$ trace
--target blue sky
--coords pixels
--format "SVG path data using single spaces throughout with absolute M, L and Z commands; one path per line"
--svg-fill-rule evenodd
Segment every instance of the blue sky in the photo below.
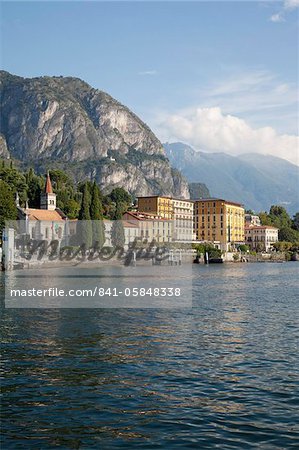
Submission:
M 70 75 L 82 78 L 94 87 L 104 90 L 129 107 L 151 126 L 162 140 L 182 140 L 207 151 L 225 151 L 232 154 L 243 153 L 254 146 L 262 153 L 257 144 L 264 142 L 265 149 L 275 148 L 271 152 L 295 162 L 294 136 L 298 134 L 296 95 L 298 72 L 298 48 L 296 42 L 298 31 L 298 0 L 286 0 L 282 2 L 44 2 L 2 2 L 1 65 L 3 69 L 25 77 L 45 75 Z M 214 123 L 217 136 L 207 136 Z M 242 142 L 246 136 L 247 142 L 245 148 Z M 236 141 L 235 129 L 240 135 Z M 280 140 L 286 134 L 288 139 Z

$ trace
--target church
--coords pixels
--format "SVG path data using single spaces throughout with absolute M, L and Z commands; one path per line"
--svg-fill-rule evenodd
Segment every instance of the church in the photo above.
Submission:
M 16 200 L 16 204 L 18 211 L 18 220 L 24 221 L 22 228 L 25 227 L 22 231 L 31 237 L 31 239 L 38 240 L 46 240 L 50 241 L 55 240 L 61 240 L 68 235 L 67 230 L 67 226 L 68 220 L 66 216 L 56 205 L 56 195 L 53 191 L 51 180 L 48 171 L 44 190 L 40 196 L 40 209 L 29 207 L 27 201 L 25 208 L 20 208 L 18 194 Z

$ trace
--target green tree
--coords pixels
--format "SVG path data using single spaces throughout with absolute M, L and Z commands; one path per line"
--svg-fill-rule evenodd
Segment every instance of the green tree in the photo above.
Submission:
M 33 208 L 39 208 L 40 206 L 40 197 L 41 193 L 44 188 L 44 181 L 43 177 L 39 177 L 39 176 L 34 175 L 29 178 L 28 177 L 27 199 L 28 197 L 29 206 Z
M 299 213 L 296 214 L 292 220 L 287 212 L 285 208 L 279 205 L 272 205 L 268 214 L 265 212 L 261 212 L 259 215 L 262 225 L 268 225 L 276 227 L 279 229 L 278 238 L 279 236 L 279 241 L 286 241 L 296 243 L 299 239 L 299 233 L 296 228 L 297 224 L 299 228 Z
M 87 186 L 88 191 L 90 196 L 92 196 L 91 195 L 93 184 L 91 181 L 87 180 L 79 183 L 78 184 L 77 189 L 78 187 L 78 191 L 82 193 L 82 195 Z
M 58 169 L 53 169 L 49 171 L 49 172 L 53 187 L 56 190 L 62 189 L 68 187 L 73 187 L 73 182 L 71 178 L 67 173 L 62 170 Z
M 292 223 L 291 219 L 286 210 L 284 207 L 277 205 L 273 205 L 270 209 L 269 216 L 274 227 L 281 228 L 291 227 Z
M 69 218 L 77 218 L 80 208 L 80 203 L 78 203 L 78 196 L 72 179 L 67 173 L 62 170 L 58 169 L 53 169 L 50 171 L 50 175 L 54 192 L 57 194 L 57 207 L 61 209 Z M 81 184 L 82 190 L 79 194 L 79 198 L 82 197 L 84 187 L 84 183 Z
M 111 231 L 111 238 L 112 246 L 116 248 L 116 247 L 123 248 L 125 244 L 125 236 L 123 224 L 121 220 L 115 220 L 113 223 Z
M 102 204 L 103 206 L 103 216 L 109 219 L 113 219 L 115 218 L 116 204 L 113 202 L 111 200 L 109 196 L 105 196 L 104 195 Z
M 103 218 L 103 209 L 102 204 L 100 198 L 100 191 L 95 181 L 92 187 L 91 200 L 90 211 L 90 215 L 92 222 L 93 244 L 97 243 L 100 248 L 104 245 L 105 239 L 105 232 Z
M 280 242 L 276 242 L 272 244 L 272 245 L 275 250 L 280 252 L 289 251 L 292 247 L 293 246 L 291 242 L 282 241 Z
M 107 195 L 104 203 L 110 207 L 105 209 L 109 211 L 109 215 L 112 220 L 120 220 L 124 212 L 131 206 L 132 202 L 132 196 L 124 189 L 119 187 L 112 190 L 108 197 Z
M 130 194 L 124 189 L 120 187 L 116 187 L 118 188 L 114 188 L 109 195 L 110 199 L 117 204 L 118 203 L 122 203 L 131 204 L 132 200 L 132 198 Z
M 264 244 L 260 242 L 259 241 L 256 245 L 256 252 L 263 252 L 265 249 Z
M 260 212 L 259 215 L 260 220 L 262 225 L 268 225 L 272 226 L 272 221 L 267 212 Z
M 80 207 L 80 205 L 75 199 L 71 198 L 66 201 L 61 209 L 66 215 L 69 219 L 73 219 L 77 218 L 79 213 Z
M 29 168 L 29 169 L 25 175 L 26 182 L 29 186 L 30 181 L 34 178 L 35 174 L 35 173 L 33 168 Z
M 16 220 L 17 216 L 17 210 L 15 202 L 14 195 L 8 183 L 0 179 L 0 235 L 2 238 L 2 232 L 5 225 L 5 220 Z
M 114 217 L 112 217 L 116 220 L 121 220 L 123 215 L 127 210 L 128 208 L 128 204 L 123 202 L 118 202 L 120 203 L 117 203 L 115 208 Z
M 92 220 L 99 220 L 103 219 L 103 208 L 101 200 L 100 191 L 98 186 L 95 181 L 92 186 L 91 193 L 91 194 L 90 215 Z
M 193 248 L 195 248 L 199 256 L 200 254 L 205 255 L 207 252 L 209 257 L 210 258 L 220 258 L 222 254 L 221 250 L 213 246 L 215 245 L 212 244 L 208 244 L 200 243 L 202 244 L 197 244 L 193 245 Z
M 298 212 L 293 216 L 292 227 L 292 228 L 298 231 L 299 231 L 299 212 Z
M 80 236 L 80 244 L 84 243 L 88 249 L 92 246 L 92 225 L 90 215 L 90 203 L 91 201 L 90 196 L 89 187 L 86 182 L 83 189 L 83 195 L 82 199 L 81 208 L 79 212 L 79 221 L 78 225 Z
M 13 167 L 5 167 L 0 169 L 0 178 L 8 184 L 13 194 L 17 194 L 15 193 L 18 192 L 20 200 L 21 205 L 24 204 L 27 199 L 27 193 L 28 187 L 26 183 L 26 179 L 24 175 L 16 169 Z
M 285 241 L 294 243 L 299 241 L 299 232 L 289 227 L 283 227 L 285 228 L 281 228 L 278 233 L 279 241 Z
M 242 244 L 238 246 L 238 249 L 243 253 L 247 253 L 249 249 L 249 247 L 247 246 L 248 245 Z
M 87 182 L 84 185 L 81 206 L 79 213 L 79 220 L 89 220 L 91 219 L 90 214 L 90 206 L 91 200 L 89 188 Z

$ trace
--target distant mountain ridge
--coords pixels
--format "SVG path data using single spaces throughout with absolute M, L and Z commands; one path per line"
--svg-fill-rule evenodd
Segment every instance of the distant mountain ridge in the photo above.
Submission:
M 201 198 L 211 198 L 209 190 L 205 184 L 203 183 L 189 183 L 190 199 L 193 200 Z
M 244 204 L 246 208 L 257 211 L 268 210 L 274 204 L 279 204 L 285 207 L 291 215 L 299 210 L 299 167 L 283 159 L 268 155 L 253 154 L 246 154 L 236 157 L 231 156 L 224 153 L 207 153 L 195 150 L 187 144 L 177 142 L 163 144 L 172 165 L 179 170 L 188 179 L 189 183 L 196 182 L 204 183 L 212 196 L 238 201 Z
M 60 167 L 72 173 L 77 180 L 87 179 L 96 180 L 102 188 L 108 190 L 120 186 L 135 195 L 162 194 L 185 198 L 189 198 L 188 185 L 178 171 L 172 169 L 161 143 L 148 126 L 137 117 L 133 112 L 106 93 L 93 88 L 80 79 L 71 77 L 51 77 L 23 78 L 0 70 L 0 157 L 17 159 L 23 166 L 34 166 L 39 172 L 54 167 Z

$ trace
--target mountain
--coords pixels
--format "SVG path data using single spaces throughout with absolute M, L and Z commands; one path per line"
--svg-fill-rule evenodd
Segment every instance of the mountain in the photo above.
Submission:
M 244 204 L 247 209 L 252 209 L 256 211 L 268 210 L 274 204 L 279 204 L 285 207 L 291 215 L 299 210 L 299 167 L 283 159 L 267 155 L 253 154 L 247 154 L 235 157 L 222 153 L 208 153 L 197 151 L 185 144 L 179 142 L 163 144 L 172 165 L 182 172 L 190 182 L 198 182 L 205 183 L 212 196 L 238 201 Z
M 205 184 L 203 183 L 189 183 L 189 185 L 190 199 L 195 200 L 193 199 L 206 198 L 210 198 L 211 196 L 209 190 Z
M 24 166 L 33 166 L 39 171 L 54 167 L 68 170 L 77 180 L 86 179 L 96 180 L 106 191 L 118 186 L 123 187 L 133 194 L 139 195 L 162 194 L 185 198 L 189 198 L 188 185 L 178 171 L 172 169 L 161 143 L 145 123 L 126 107 L 106 93 L 93 88 L 79 78 L 65 77 L 42 77 L 27 79 L 0 71 L 0 156 L 5 158 L 10 157 L 17 160 Z

